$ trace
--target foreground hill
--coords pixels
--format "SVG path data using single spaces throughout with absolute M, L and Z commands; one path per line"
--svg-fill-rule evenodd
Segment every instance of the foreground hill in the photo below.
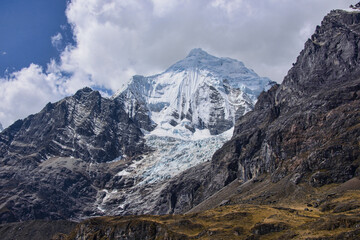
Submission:
M 105 217 L 90 219 L 78 224 L 70 234 L 61 236 L 68 240 L 83 239 L 207 239 L 285 239 L 318 239 L 326 240 L 335 239 L 359 239 L 360 235 L 360 190 L 352 189 L 360 189 L 360 179 L 355 179 L 349 182 L 337 186 L 330 191 L 325 188 L 319 188 L 316 193 L 320 201 L 319 206 L 297 204 L 267 205 L 241 204 L 224 206 L 201 212 L 182 215 L 173 215 L 153 216 L 149 215 L 120 217 Z

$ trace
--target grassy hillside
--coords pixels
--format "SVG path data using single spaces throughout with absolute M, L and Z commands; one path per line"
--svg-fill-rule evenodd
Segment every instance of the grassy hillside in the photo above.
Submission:
M 216 207 L 209 210 L 181 215 L 147 216 L 103 217 L 89 219 L 79 224 L 66 239 L 360 239 L 360 181 L 357 177 L 343 184 L 339 185 L 334 184 L 319 188 L 309 188 L 302 192 L 302 197 L 289 199 L 285 194 L 279 197 L 279 204 L 275 201 L 268 203 L 262 200 L 263 204 L 237 203 L 235 202 L 247 200 L 241 193 L 235 194 L 225 203 L 230 205 Z M 266 180 L 254 183 L 254 195 L 249 193 L 247 201 L 253 197 L 254 202 L 260 200 L 256 198 L 256 188 L 261 191 L 261 183 Z M 264 196 L 265 199 L 273 198 Z

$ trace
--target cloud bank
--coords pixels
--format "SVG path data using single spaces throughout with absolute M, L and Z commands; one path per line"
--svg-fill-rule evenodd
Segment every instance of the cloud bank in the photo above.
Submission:
M 17 119 L 39 111 L 48 101 L 54 101 L 71 94 L 82 87 L 87 86 L 115 91 L 128 81 L 134 74 L 149 75 L 163 71 L 171 64 L 185 57 L 192 48 L 199 47 L 216 56 L 234 58 L 242 61 L 260 75 L 269 77 L 277 82 L 281 82 L 302 48 L 304 43 L 311 35 L 325 14 L 334 8 L 345 8 L 354 2 L 350 0 L 339 1 L 335 0 L 260 0 L 256 1 L 250 0 L 140 0 L 136 1 L 118 0 L 72 0 L 68 5 L 66 13 L 69 22 L 73 28 L 76 45 L 63 48 L 58 63 L 51 59 L 46 70 L 33 64 L 0 80 L 0 122 L 7 126 Z M 50 40 L 58 49 L 63 40 L 61 35 L 55 35 Z

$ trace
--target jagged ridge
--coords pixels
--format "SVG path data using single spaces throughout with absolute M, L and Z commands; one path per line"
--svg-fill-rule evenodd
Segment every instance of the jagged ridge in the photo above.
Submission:
M 158 212 L 183 212 L 190 209 L 220 189 L 236 179 L 247 181 L 255 179 L 262 174 L 268 174 L 273 182 L 278 182 L 286 177 L 290 180 L 284 185 L 292 185 L 303 183 L 316 187 L 326 184 L 343 182 L 359 174 L 360 156 L 359 142 L 360 136 L 360 77 L 359 58 L 360 35 L 360 13 L 335 10 L 325 17 L 321 26 L 316 28 L 315 34 L 307 41 L 294 66 L 289 72 L 280 86 L 275 86 L 267 92 L 260 95 L 254 111 L 248 113 L 237 121 L 233 138 L 214 154 L 211 162 L 189 170 L 170 183 L 168 188 L 163 191 L 164 199 L 159 205 Z
M 98 188 L 102 188 L 109 179 L 111 170 L 117 171 L 116 165 L 109 170 L 109 161 L 116 159 L 125 159 L 122 163 L 126 163 L 126 159 L 142 154 L 148 150 L 142 132 L 128 116 L 121 103 L 100 97 L 100 93 L 89 88 L 84 88 L 72 96 L 53 104 L 49 103 L 42 111 L 23 120 L 19 120 L 0 134 L 0 187 L 1 191 L 0 202 L 0 222 L 7 222 L 32 219 L 61 219 L 79 216 L 82 211 L 91 214 L 93 205 Z

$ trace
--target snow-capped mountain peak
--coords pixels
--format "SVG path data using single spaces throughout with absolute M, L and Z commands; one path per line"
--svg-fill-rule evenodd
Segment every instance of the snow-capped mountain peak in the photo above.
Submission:
M 194 56 L 212 56 L 207 53 L 207 52 L 200 48 L 195 48 L 191 50 L 187 56 L 187 58 Z
M 209 54 L 205 51 L 200 48 L 196 48 L 191 50 L 187 56 L 183 59 L 177 62 L 168 68 L 165 72 L 174 71 L 180 71 L 192 69 L 208 69 L 213 71 L 220 72 L 220 70 L 224 70 L 221 72 L 227 75 L 226 70 L 238 68 L 242 69 L 245 67 L 242 62 L 234 59 L 228 58 L 219 58 Z M 251 70 L 254 74 L 256 73 Z
M 179 61 L 160 74 L 148 77 L 140 76 L 134 76 L 126 87 L 113 96 L 122 100 L 126 107 L 128 114 L 140 124 L 142 128 L 155 134 L 177 137 L 188 139 L 195 135 L 198 137 L 201 130 L 201 136 L 216 135 L 226 131 L 233 127 L 235 119 L 252 109 L 260 92 L 269 88 L 273 83 L 270 79 L 259 77 L 254 71 L 249 69 L 240 61 L 229 58 L 219 58 L 209 54 L 199 47 L 190 51 L 186 58 Z

